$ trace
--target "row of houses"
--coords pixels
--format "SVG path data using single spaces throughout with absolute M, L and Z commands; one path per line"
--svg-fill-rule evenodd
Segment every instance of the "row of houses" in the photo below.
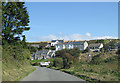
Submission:
M 32 55 L 31 60 L 36 60 L 45 59 L 49 59 L 53 57 L 55 57 L 55 50 L 42 50 L 38 51 Z
M 55 45 L 56 49 L 56 51 L 63 49 L 72 49 L 76 47 L 77 47 L 81 50 L 85 50 L 88 46 L 88 43 L 85 41 L 79 41 L 77 42 L 69 42 L 59 43 Z
M 68 42 L 64 42 L 64 40 L 52 40 L 51 43 L 47 43 L 49 44 L 45 47 L 49 47 L 54 46 L 57 48 L 54 50 L 44 50 L 38 51 L 32 55 L 32 60 L 49 59 L 48 58 L 56 57 L 55 56 L 55 52 L 59 50 L 66 49 L 72 49 L 76 47 L 83 51 L 87 49 L 88 47 L 89 49 L 89 51 L 94 51 L 92 52 L 97 51 L 97 52 L 100 51 L 101 47 L 102 49 L 104 45 L 101 43 L 89 44 L 89 46 L 87 41 L 80 41 Z M 117 46 L 119 45 L 115 44 L 115 48 L 117 48 Z
M 52 45 L 50 46 L 55 46 L 56 47 L 56 51 L 64 49 L 72 49 L 76 47 L 80 49 L 81 50 L 86 50 L 84 49 L 89 48 L 91 52 L 92 51 L 99 51 L 102 47 L 103 49 L 103 44 L 101 43 L 92 44 L 88 45 L 87 41 L 79 41 L 69 42 L 65 42 L 62 40 L 53 40 L 55 41 L 52 40 L 50 44 L 49 42 L 49 46 Z

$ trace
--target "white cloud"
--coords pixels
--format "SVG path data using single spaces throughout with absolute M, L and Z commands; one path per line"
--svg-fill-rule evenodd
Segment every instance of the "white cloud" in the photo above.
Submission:
M 86 36 L 90 37 L 92 35 L 90 33 L 86 33 Z
M 81 36 L 83 35 L 77 33 L 73 34 L 69 36 L 70 40 L 79 40 L 83 37 Z
M 60 35 L 62 35 L 62 32 L 57 33 Z
M 51 35 L 41 37 L 41 40 L 44 40 L 49 41 L 54 39 L 58 39 L 71 40 L 81 40 L 88 39 L 90 37 L 90 33 L 87 33 L 87 35 L 82 35 L 78 33 L 73 33 L 75 34 L 67 35 L 63 35 L 65 36 L 60 35 L 60 37 L 58 37 L 54 35 L 51 34 Z M 60 34 L 62 34 L 61 32 Z
M 108 36 L 104 36 L 100 37 L 95 37 L 92 39 L 118 39 L 118 37 Z
M 50 41 L 56 39 L 54 40 L 58 39 L 71 40 L 86 40 L 99 39 L 117 39 L 118 37 L 109 36 L 95 37 L 91 37 L 91 34 L 89 33 L 85 33 L 87 34 L 82 35 L 78 33 L 73 33 L 75 34 L 67 35 L 60 35 L 58 36 L 51 34 L 47 36 L 40 37 L 39 40 L 42 41 Z M 61 32 L 58 34 L 63 34 Z
M 43 40 L 47 41 L 50 40 L 58 39 L 58 37 L 54 35 L 51 34 L 51 35 L 41 37 L 40 39 Z

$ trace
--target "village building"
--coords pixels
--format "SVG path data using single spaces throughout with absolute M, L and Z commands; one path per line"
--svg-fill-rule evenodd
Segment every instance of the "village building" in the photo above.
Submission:
M 31 60 L 36 60 L 45 59 L 49 59 L 53 57 L 55 57 L 55 50 L 42 50 L 38 51 L 32 55 Z
M 118 50 L 116 49 L 120 48 L 120 43 L 114 43 L 114 49 Z
M 63 43 L 63 40 L 52 40 L 51 42 L 51 46 L 54 46 L 59 43 Z
M 99 52 L 102 47 L 103 49 L 103 44 L 101 43 L 94 43 L 96 44 L 91 44 L 88 46 L 89 50 L 95 52 Z
M 72 49 L 76 47 L 77 47 L 81 50 L 85 50 L 88 46 L 88 43 L 85 41 L 78 41 L 76 42 L 69 42 L 59 43 L 55 45 L 56 49 L 56 51 L 64 49 Z

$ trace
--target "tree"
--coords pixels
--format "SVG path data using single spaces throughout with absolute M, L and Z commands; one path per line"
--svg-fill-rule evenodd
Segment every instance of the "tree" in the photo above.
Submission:
M 99 39 L 101 40 L 96 40 L 95 44 L 96 43 L 104 43 L 104 39 Z
M 36 47 L 30 46 L 27 48 L 30 50 L 31 54 L 36 52 L 38 49 Z
M 75 56 L 73 56 L 68 53 L 66 53 L 63 57 L 63 67 L 66 68 L 70 68 L 71 64 L 72 64 L 76 61 L 74 57 Z
M 73 56 L 77 58 L 80 56 L 80 49 L 78 48 L 72 48 L 74 49 L 70 49 L 68 53 L 69 53 Z
M 3 2 L 2 5 L 2 36 L 3 40 L 5 40 L 9 42 L 10 43 L 14 41 L 20 41 L 21 37 L 23 37 L 23 39 L 26 38 L 22 36 L 22 35 L 23 31 L 28 30 L 31 28 L 27 26 L 30 26 L 28 25 L 29 21 L 29 16 L 26 8 L 24 4 L 26 3 L 23 2 Z
M 56 57 L 53 62 L 53 66 L 60 68 L 63 68 L 63 59 L 61 58 Z

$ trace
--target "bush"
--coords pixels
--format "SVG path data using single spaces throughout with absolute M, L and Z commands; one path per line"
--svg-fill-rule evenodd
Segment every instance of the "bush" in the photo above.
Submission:
M 118 60 L 118 57 L 116 56 L 112 56 L 104 60 L 105 63 L 109 62 L 113 60 Z
M 79 48 L 75 48 L 71 49 L 64 49 L 57 51 L 56 51 L 55 55 L 56 53 L 56 57 L 64 57 L 65 54 L 68 53 L 76 58 L 78 58 L 80 56 L 80 52 L 81 52 Z
M 99 63 L 100 65 L 102 61 L 103 62 L 100 56 L 100 53 L 99 55 L 93 56 L 92 61 L 91 59 L 90 63 L 98 65 Z
M 57 48 L 55 46 L 50 46 L 52 47 L 49 49 L 54 50 Z
M 70 68 L 70 66 L 77 60 L 73 57 L 75 56 L 73 56 L 68 53 L 66 53 L 63 58 L 63 67 L 66 68 Z
M 28 48 L 31 54 L 37 51 L 37 47 L 29 46 Z
M 63 68 L 63 59 L 61 58 L 54 58 L 53 65 L 54 66 L 58 68 Z
M 40 63 L 38 62 L 31 62 L 31 65 L 34 66 L 40 66 Z

